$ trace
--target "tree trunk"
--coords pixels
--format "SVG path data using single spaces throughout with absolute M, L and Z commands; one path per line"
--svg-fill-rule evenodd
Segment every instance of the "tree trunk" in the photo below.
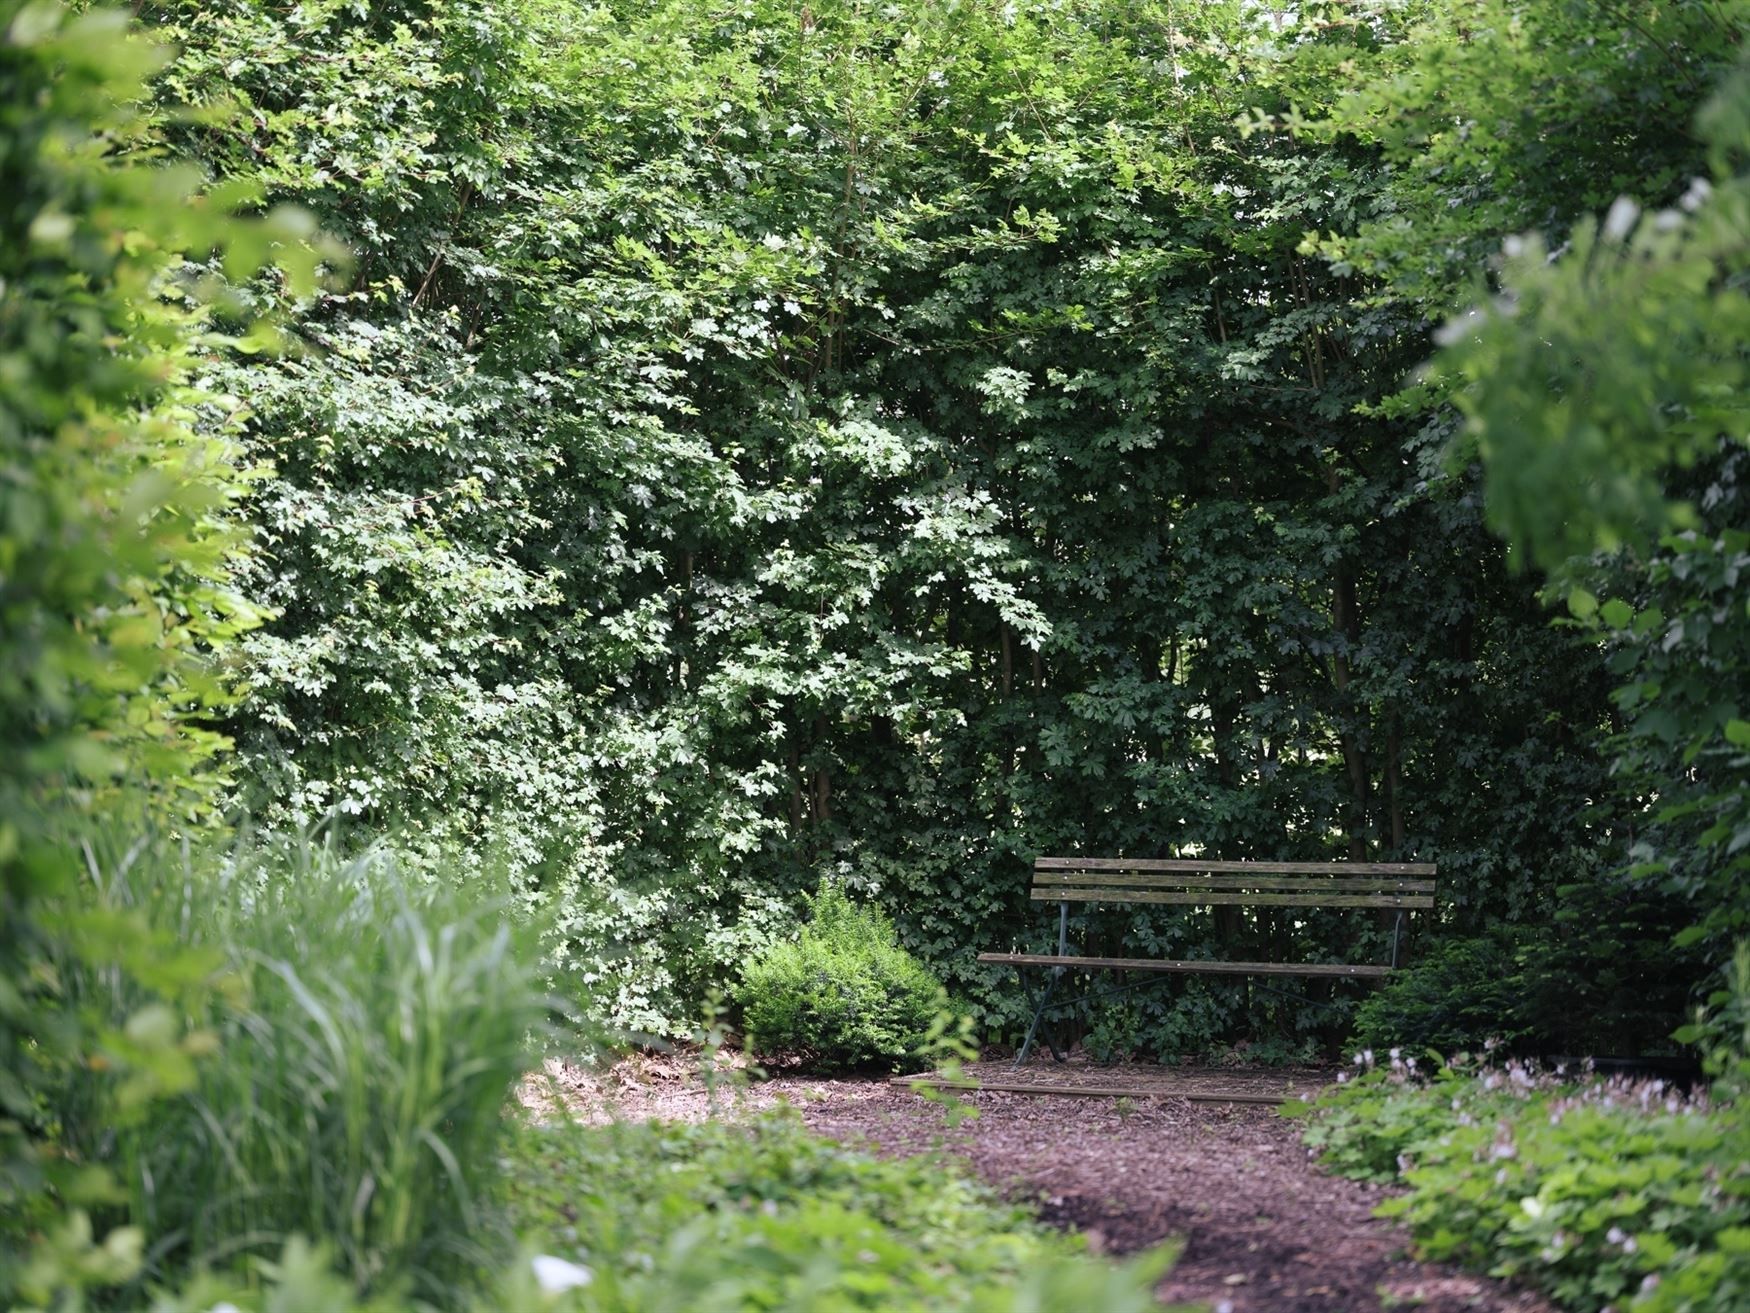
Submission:
M 817 827 L 830 822 L 832 814 L 832 786 L 830 765 L 822 759 L 815 767 L 813 779 L 813 816 Z M 817 752 L 823 750 L 828 738 L 825 716 L 817 715 L 814 722 L 814 745 Z

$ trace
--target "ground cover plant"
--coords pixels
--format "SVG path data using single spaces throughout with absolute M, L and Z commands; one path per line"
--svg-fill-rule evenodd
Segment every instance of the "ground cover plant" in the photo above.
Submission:
M 991 1313 L 1098 1308 L 1117 1311 L 1158 1309 L 1151 1287 L 1172 1259 L 1170 1247 L 1118 1266 L 1088 1257 L 1077 1241 L 1042 1226 L 946 1161 L 930 1157 L 889 1161 L 809 1135 L 794 1112 L 782 1109 L 741 1125 L 720 1122 L 623 1124 L 594 1129 L 559 1124 L 527 1128 L 509 1189 L 519 1230 L 558 1257 L 588 1268 L 592 1276 L 568 1307 L 602 1313 L 678 1308 L 709 1310 L 977 1310 Z
M 1745 1171 L 1750 1135 L 1742 1107 L 1699 1105 L 1651 1082 L 1586 1082 L 1528 1074 L 1523 1067 L 1442 1069 L 1431 1083 L 1396 1082 L 1382 1065 L 1315 1103 L 1306 1139 L 1335 1171 L 1408 1188 L 1379 1212 L 1408 1223 L 1423 1257 L 1460 1262 L 1546 1290 L 1564 1307 L 1594 1313 L 1599 1309 L 1702 1310 L 1735 1307 L 1750 1295 L 1750 1182 Z
M 1688 122 L 1734 59 L 1739 5 L 1647 4 L 1603 18 L 1560 3 L 1521 23 L 1513 4 L 1308 6 L 1289 17 L 1249 5 L 810 6 L 760 4 L 702 18 L 695 1 L 585 8 L 509 0 L 306 7 L 161 2 L 139 14 L 181 53 L 157 83 L 162 103 L 242 112 L 166 118 L 163 148 L 219 178 L 303 205 L 357 254 L 346 287 L 312 302 L 259 291 L 297 324 L 296 356 L 216 355 L 211 378 L 249 408 L 241 440 L 266 471 L 248 505 L 267 551 L 243 564 L 242 586 L 275 616 L 231 648 L 250 693 L 224 720 L 237 746 L 237 792 L 272 821 L 307 822 L 338 806 L 420 863 L 511 861 L 525 908 L 548 912 L 550 961 L 619 1028 L 684 1035 L 702 999 L 794 926 L 821 877 L 846 880 L 998 1038 L 1025 1021 L 1014 979 L 968 950 L 1041 942 L 1020 875 L 1041 851 L 1438 859 L 1451 874 L 1450 928 L 1476 934 L 1497 918 L 1542 926 L 1557 892 L 1626 869 L 1649 789 L 1613 784 L 1609 657 L 1591 630 L 1558 626 L 1485 524 L 1478 469 L 1444 459 L 1461 416 L 1446 388 L 1402 389 L 1507 236 L 1534 225 L 1556 242 L 1624 189 L 1666 205 L 1710 164 Z M 1134 1047 L 1159 1054 L 1339 1038 L 1351 999 L 1327 999 L 1310 1034 L 1299 981 L 1274 991 L 1211 990 L 1138 1009 Z M 1146 954 L 1244 956 L 1287 934 L 1352 953 L 1344 919 L 1219 918 L 1159 909 L 1083 913 L 1082 941 L 1132 939 Z M 1524 115 L 1498 119 L 1504 77 Z
M 1378 1211 L 1407 1223 L 1425 1257 L 1465 1263 L 1546 1290 L 1565 1308 L 1591 1313 L 1604 1308 L 1673 1311 L 1729 1309 L 1750 1300 L 1750 1110 L 1745 1105 L 1750 984 L 1750 947 L 1739 951 L 1731 990 L 1722 991 L 1719 1015 L 1693 1032 L 1707 1047 L 1712 1086 L 1692 1094 L 1659 1079 L 1598 1078 L 1585 1071 L 1542 1071 L 1514 1059 L 1503 1063 L 1458 1054 L 1447 1064 L 1418 1062 L 1399 1050 L 1357 1055 L 1358 1074 L 1295 1112 L 1309 1117 L 1305 1140 L 1334 1171 L 1406 1187 Z

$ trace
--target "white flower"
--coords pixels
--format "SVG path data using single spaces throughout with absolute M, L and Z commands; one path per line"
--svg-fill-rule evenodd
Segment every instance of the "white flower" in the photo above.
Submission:
M 762 244 L 769 249 L 775 251 L 784 249 L 786 244 L 784 239 L 780 236 L 775 234 L 767 234 L 762 240 Z
M 771 309 L 771 302 L 763 297 L 755 300 L 752 304 L 753 308 L 757 311 L 763 313 Z
M 537 1282 L 543 1291 L 549 1293 L 558 1293 L 588 1285 L 593 1279 L 593 1273 L 590 1268 L 558 1257 L 547 1255 L 537 1255 L 532 1260 L 532 1266 Z
M 1401 1049 L 1398 1047 L 1392 1047 L 1389 1051 L 1389 1057 L 1394 1061 L 1400 1058 L 1401 1054 Z
M 808 130 L 805 126 L 799 123 L 794 123 L 786 129 L 785 134 L 786 138 L 794 138 L 801 135 L 805 135 Z
M 799 316 L 802 312 L 802 308 L 800 304 L 794 300 L 786 300 L 783 304 L 784 310 L 791 315 Z
M 242 1313 L 237 1305 L 229 1301 L 223 1301 L 211 1307 L 208 1313 Z
M 1640 207 L 1626 196 L 1619 196 L 1613 203 L 1608 212 L 1603 227 L 1604 236 L 1609 240 L 1619 241 L 1626 237 L 1631 230 L 1640 213 Z

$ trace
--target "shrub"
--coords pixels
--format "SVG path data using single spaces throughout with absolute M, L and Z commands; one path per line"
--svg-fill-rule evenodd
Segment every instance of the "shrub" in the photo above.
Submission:
M 854 905 L 839 886 L 824 881 L 811 903 L 812 918 L 794 942 L 774 945 L 748 969 L 739 997 L 751 1045 L 763 1052 L 797 1054 L 815 1069 L 826 1072 L 875 1067 L 914 1069 L 922 1063 L 917 1051 L 946 996 L 941 985 L 923 965 L 898 945 L 891 923 L 879 910 Z
M 1463 1051 L 1480 1051 L 1488 1041 L 1515 1042 L 1526 1033 L 1513 940 L 1505 934 L 1485 937 L 1449 940 L 1404 971 L 1398 973 L 1357 1007 L 1353 1035 L 1355 1046 L 1383 1052 L 1394 1045 L 1448 1056 Z
M 1306 1138 L 1336 1170 L 1353 1177 L 1401 1183 L 1408 1191 L 1382 1204 L 1379 1214 L 1407 1221 L 1423 1257 L 1460 1262 L 1536 1286 L 1576 1313 L 1613 1309 L 1660 1313 L 1745 1307 L 1750 1300 L 1750 1119 L 1741 1103 L 1715 1106 L 1679 1099 L 1659 1082 L 1596 1081 L 1563 1084 L 1515 1063 L 1505 1070 L 1441 1071 L 1431 1084 L 1416 1083 L 1395 1060 L 1393 1071 L 1377 1070 L 1323 1095 L 1313 1106 Z
M 190 1092 L 117 1122 L 111 1081 L 96 1074 L 74 1083 L 63 1106 L 68 1146 L 87 1161 L 108 1161 L 127 1195 L 129 1220 L 151 1241 L 148 1275 L 161 1280 L 182 1271 L 277 1255 L 297 1235 L 318 1243 L 356 1291 L 406 1291 L 439 1305 L 454 1305 L 477 1270 L 510 1252 L 508 1232 L 492 1218 L 508 1098 L 530 1061 L 529 1041 L 547 1022 L 547 1001 L 535 974 L 536 953 L 495 905 L 462 898 L 450 885 L 412 886 L 381 853 L 345 858 L 326 845 L 298 838 L 226 862 L 215 875 L 149 851 L 97 862 L 100 907 L 131 908 L 196 949 L 221 982 L 207 1015 L 192 1017 L 209 1055 L 197 1063 Z M 105 973 L 82 972 L 72 964 L 69 992 L 132 1017 L 175 1015 L 164 1003 L 112 998 Z
M 1677 902 L 1654 891 L 1617 888 L 1603 881 L 1562 892 L 1546 925 L 1502 927 L 1490 935 L 1445 941 L 1384 985 L 1356 1010 L 1353 1044 L 1382 1052 L 1393 1046 L 1448 1056 L 1496 1041 L 1517 1053 L 1547 1057 L 1562 1054 L 1670 1055 L 1675 1047 L 1669 1039 L 1700 983 L 1702 967 L 1695 955 L 1674 950 L 1670 943 L 1689 913 Z
M 1137 1313 L 1158 1309 L 1150 1290 L 1171 1257 L 1165 1249 L 1125 1265 L 1110 1264 L 1079 1253 L 1081 1241 L 1038 1225 L 948 1163 L 927 1159 L 882 1160 L 811 1136 L 793 1113 L 779 1112 L 739 1125 L 628 1124 L 599 1129 L 558 1126 L 527 1130 L 513 1183 L 513 1203 L 519 1231 L 550 1254 L 588 1270 L 592 1278 L 564 1306 L 580 1313 L 651 1313 L 655 1310 L 786 1310 L 803 1313 L 912 1309 L 1053 1313 Z

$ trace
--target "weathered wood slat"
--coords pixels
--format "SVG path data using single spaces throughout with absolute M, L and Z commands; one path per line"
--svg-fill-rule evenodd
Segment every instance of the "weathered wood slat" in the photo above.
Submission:
M 1195 876 L 1158 874 L 1122 874 L 1063 872 L 1039 872 L 1034 877 L 1035 888 L 1067 886 L 1129 888 L 1272 890 L 1287 892 L 1329 892 L 1432 893 L 1437 886 L 1434 880 L 1387 877 L 1238 876 L 1234 875 Z
M 1142 903 L 1199 906 L 1228 905 L 1268 906 L 1433 908 L 1435 899 L 1428 895 L 1312 895 L 1273 893 L 1235 893 L 1222 891 L 1186 893 L 1090 888 L 1035 888 L 1030 897 L 1035 901 Z
M 890 1083 L 915 1089 L 921 1087 L 953 1090 L 970 1093 L 979 1091 L 1089 1097 L 1126 1097 L 1134 1099 L 1175 1098 L 1195 1102 L 1252 1104 L 1276 1106 L 1291 1098 L 1306 1097 L 1301 1094 L 1264 1094 L 1252 1091 L 1174 1090 L 1105 1086 L 1054 1085 L 984 1080 L 969 1083 L 948 1081 L 940 1078 L 895 1076 L 890 1078 Z
M 1341 978 L 1355 977 L 1374 978 L 1392 974 L 1392 968 L 1383 965 L 1314 963 L 1292 964 L 1199 960 L 1167 960 L 1136 958 L 1066 956 L 1048 954 L 982 953 L 977 958 L 979 962 L 1024 966 L 1065 966 L 1078 968 L 1193 973 L 1200 974 L 1289 975 Z
M 1066 857 L 1038 857 L 1034 865 L 1035 871 L 1062 870 L 1215 873 L 1329 874 L 1431 876 L 1437 875 L 1437 864 L 1429 863 L 1307 862 L 1227 861 L 1216 860 Z

